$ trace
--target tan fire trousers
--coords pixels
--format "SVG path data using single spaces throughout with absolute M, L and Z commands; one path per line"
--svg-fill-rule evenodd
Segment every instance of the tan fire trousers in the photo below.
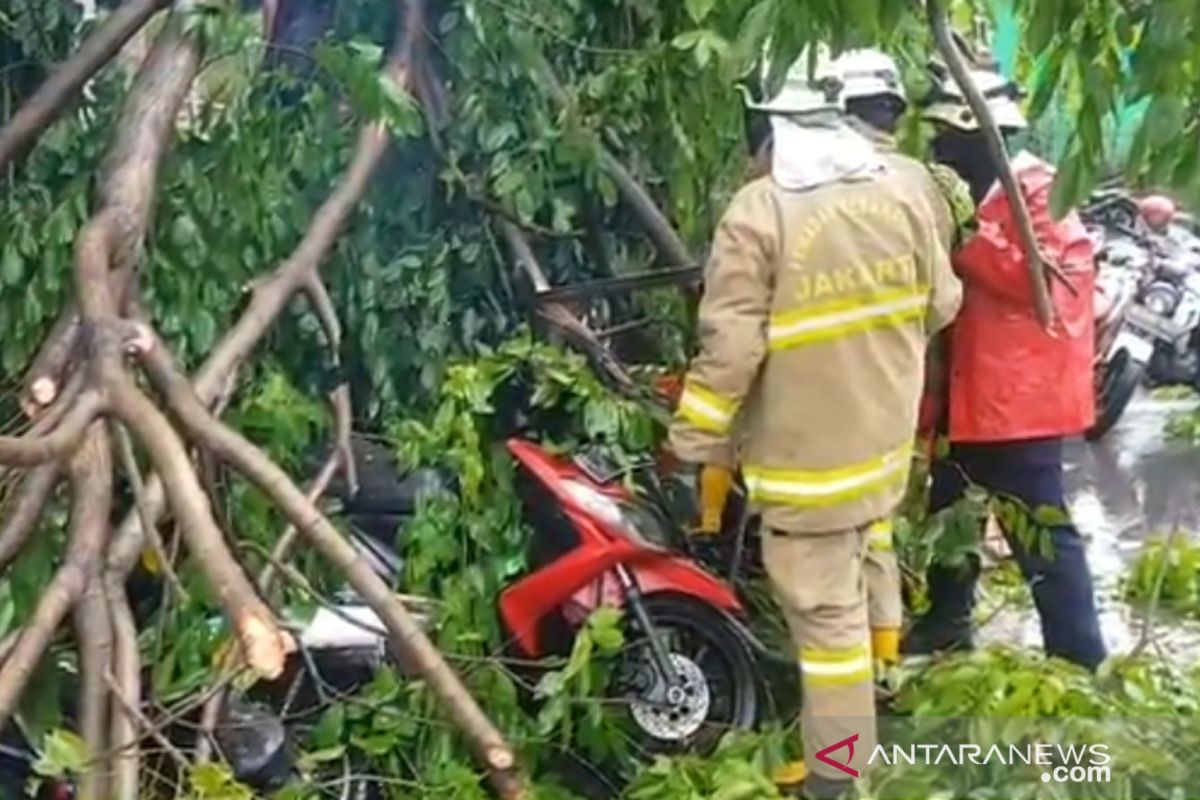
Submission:
M 869 623 L 865 564 L 868 553 L 869 530 L 865 527 L 855 530 L 816 534 L 763 532 L 763 561 L 799 652 L 804 695 L 801 721 L 806 772 L 832 780 L 850 780 L 863 772 L 876 742 L 874 674 Z
M 893 538 L 893 525 L 891 520 L 882 520 L 868 527 L 868 545 L 864 566 L 867 591 L 869 624 L 871 629 L 872 653 L 877 665 L 885 669 L 898 663 L 900 633 L 903 622 L 903 610 L 901 594 L 901 576 Z

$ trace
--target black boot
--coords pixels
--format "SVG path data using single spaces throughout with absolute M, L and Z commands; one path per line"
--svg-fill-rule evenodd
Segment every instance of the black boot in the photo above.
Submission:
M 979 571 L 978 559 L 970 558 L 964 567 L 932 566 L 927 573 L 930 607 L 927 613 L 917 621 L 905 636 L 901 644 L 901 652 L 905 655 L 931 655 L 938 652 L 969 651 L 974 649 L 973 628 L 974 593 Z
M 931 617 L 925 617 L 918 620 L 903 638 L 901 645 L 901 653 L 906 656 L 927 656 L 941 653 L 974 651 L 975 647 L 972 629 L 969 624 L 944 623 Z

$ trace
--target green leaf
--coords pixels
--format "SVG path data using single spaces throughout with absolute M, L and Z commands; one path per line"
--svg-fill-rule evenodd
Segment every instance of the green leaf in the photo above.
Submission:
M 1060 165 L 1052 187 L 1050 201 L 1051 213 L 1057 218 L 1061 218 L 1073 207 L 1086 196 L 1088 189 L 1088 166 L 1083 155 L 1076 147 Z
M 42 756 L 33 766 L 34 771 L 39 775 L 46 777 L 56 777 L 79 774 L 87 768 L 89 758 L 87 746 L 83 739 L 71 731 L 57 729 L 47 734 L 44 743 Z
M 703 30 L 693 30 L 678 34 L 673 38 L 671 43 L 674 48 L 681 50 L 689 50 L 695 48 L 701 41 L 704 37 L 707 31 Z
M 339 760 L 343 758 L 347 749 L 345 745 L 340 744 L 335 746 L 319 750 L 306 752 L 301 757 L 301 764 L 311 770 L 314 766 Z
M 695 24 L 699 25 L 708 18 L 708 14 L 713 11 L 713 8 L 716 4 L 716 0 L 684 0 L 684 5 L 688 10 L 688 15 Z
M 1151 146 L 1162 146 L 1168 144 L 1179 134 L 1183 127 L 1188 112 L 1183 97 L 1177 94 L 1172 93 L 1159 96 L 1154 100 L 1149 109 L 1144 123 L 1147 127 Z
M 0 285 L 15 287 L 20 285 L 23 275 L 23 261 L 15 246 L 11 242 L 5 245 L 2 258 L 0 258 Z
M 715 0 L 685 0 L 685 6 L 689 16 L 695 24 L 701 24 L 708 16 L 715 4 Z
M 604 652 L 612 653 L 620 650 L 624 645 L 624 636 L 621 626 L 622 615 L 619 609 L 605 606 L 593 612 L 588 620 L 589 633 L 597 646 Z
M 774 0 L 761 0 L 748 11 L 743 19 L 734 47 L 736 57 L 743 62 L 752 62 L 758 58 L 763 44 L 769 34 L 776 7 Z
M 1071 521 L 1069 515 L 1065 510 L 1058 507 L 1046 505 L 1042 505 L 1034 509 L 1033 514 L 1033 518 L 1036 524 L 1048 528 L 1059 527 L 1069 525 Z
M 322 715 L 312 733 L 312 742 L 317 748 L 325 749 L 333 747 L 341 741 L 345 727 L 346 713 L 344 704 L 338 703 L 329 707 Z

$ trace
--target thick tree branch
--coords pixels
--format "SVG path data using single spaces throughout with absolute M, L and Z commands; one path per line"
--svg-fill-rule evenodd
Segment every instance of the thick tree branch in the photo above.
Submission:
M 73 491 L 70 540 L 66 559 L 40 597 L 36 607 L 0 670 L 0 729 L 7 723 L 27 683 L 66 615 L 80 598 L 101 561 L 107 535 L 112 497 L 112 464 L 107 434 L 102 423 L 91 425 L 70 464 L 70 478 Z
M 122 237 L 117 243 L 120 247 L 112 259 L 113 267 L 131 265 L 140 248 L 141 238 L 148 225 L 157 189 L 157 177 L 162 158 L 171 141 L 178 114 L 199 67 L 200 53 L 194 21 L 188 18 L 194 13 L 194 1 L 184 0 L 176 3 L 168 22 L 168 28 L 159 36 L 138 73 L 123 110 L 116 139 L 103 166 L 97 207 L 110 209 L 118 214 L 117 225 Z M 77 294 L 77 300 L 83 305 L 89 298 Z
M 18 492 L 10 507 L 6 508 L 3 522 L 0 526 L 0 570 L 6 568 L 20 553 L 37 527 L 38 522 L 59 481 L 60 469 L 57 463 L 51 462 L 38 467 L 26 475 Z
M 78 729 L 92 760 L 80 779 L 79 800 L 110 800 L 109 786 L 112 776 L 109 742 L 109 701 L 105 678 L 112 666 L 113 652 L 112 624 L 109 614 L 109 608 L 98 563 L 91 566 L 87 585 L 74 610 L 76 638 L 80 668 Z
M 985 99 L 972 79 L 967 65 L 953 38 L 948 17 L 941 0 L 926 0 L 927 14 L 936 45 L 977 120 L 987 143 L 989 154 L 998 172 L 1000 182 L 1009 200 L 1026 256 L 1038 317 L 1042 326 L 1047 329 L 1051 326 L 1056 314 L 1050 297 L 1046 264 L 1039 247 L 1026 201 L 1013 173 L 1004 142 L 998 127 Z
M 113 674 L 108 676 L 115 705 L 110 711 L 111 725 L 110 742 L 113 752 L 111 793 L 114 800 L 139 800 L 140 755 L 135 723 L 141 724 L 141 720 L 126 707 L 126 698 L 135 705 L 141 696 L 140 659 L 138 649 L 136 624 L 130 609 L 122 576 L 114 580 L 110 573 L 106 578 L 106 592 L 113 633 Z
M 386 584 L 278 466 L 249 441 L 214 418 L 195 395 L 186 378 L 178 372 L 165 348 L 157 345 L 141 356 L 147 371 L 190 436 L 201 445 L 207 447 L 257 486 L 343 576 L 386 625 L 396 657 L 416 669 L 466 738 L 480 764 L 486 769 L 491 783 L 502 799 L 524 797 L 524 785 L 514 769 L 515 761 L 512 750 L 411 615 Z
M 39 135 L 65 111 L 74 97 L 87 81 L 118 53 L 123 45 L 159 10 L 168 4 L 167 0 L 127 0 L 116 8 L 95 33 L 86 40 L 70 59 L 57 67 L 51 76 L 18 111 L 0 132 L 0 169 L 19 156 Z
M 218 601 L 237 634 L 245 658 L 250 667 L 266 678 L 276 678 L 283 670 L 290 644 L 270 609 L 259 598 L 249 580 L 227 546 L 183 444 L 168 420 L 127 376 L 112 380 L 113 411 L 138 438 L 164 483 L 166 494 L 192 556 L 203 571 Z
M 79 443 L 89 426 L 105 410 L 105 404 L 100 394 L 94 391 L 85 391 L 65 415 L 59 425 L 52 431 L 46 434 L 27 437 L 0 436 L 0 465 L 28 467 L 37 466 L 63 458 Z

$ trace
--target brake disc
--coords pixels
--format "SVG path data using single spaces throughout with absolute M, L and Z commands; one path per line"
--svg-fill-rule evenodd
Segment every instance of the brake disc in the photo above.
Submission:
M 648 662 L 644 666 L 653 676 L 653 685 L 630 703 L 631 713 L 637 725 L 653 737 L 666 741 L 681 741 L 693 736 L 700 730 L 707 718 L 711 704 L 710 688 L 702 670 L 692 659 L 678 653 L 670 653 L 669 657 L 677 678 L 676 684 L 670 687 L 657 668 Z

